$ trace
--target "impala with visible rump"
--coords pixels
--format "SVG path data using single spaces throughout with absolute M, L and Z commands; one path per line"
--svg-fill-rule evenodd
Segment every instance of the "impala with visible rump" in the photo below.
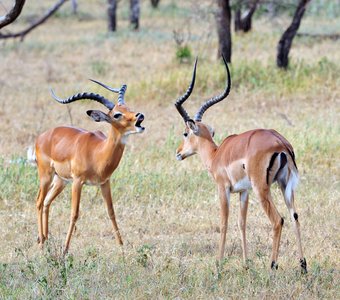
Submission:
M 84 99 L 96 101 L 102 104 L 108 109 L 107 113 L 97 110 L 90 110 L 86 112 L 95 122 L 106 122 L 110 125 L 109 133 L 107 137 L 100 131 L 91 132 L 83 129 L 65 126 L 54 128 L 43 133 L 36 139 L 35 149 L 40 185 L 36 204 L 37 208 L 38 228 L 39 234 L 38 241 L 41 248 L 48 237 L 48 227 L 49 209 L 52 202 L 64 188 L 67 182 L 72 182 L 72 192 L 71 217 L 66 239 L 64 253 L 68 251 L 71 238 L 79 213 L 79 206 L 81 195 L 81 189 L 84 184 L 99 185 L 103 196 L 118 244 L 123 245 L 122 239 L 116 221 L 112 201 L 110 186 L 110 177 L 120 162 L 128 135 L 143 132 L 145 128 L 141 126 L 145 115 L 130 110 L 125 104 L 124 97 L 127 88 L 125 84 L 119 89 L 115 89 L 92 79 L 96 83 L 115 93 L 119 93 L 117 105 L 100 95 L 92 93 L 80 93 L 65 99 L 60 99 L 51 90 L 53 98 L 60 103 L 65 104 Z
M 239 227 L 241 235 L 244 262 L 247 263 L 246 228 L 246 220 L 248 205 L 248 190 L 253 189 L 272 225 L 273 235 L 271 262 L 271 269 L 277 269 L 277 263 L 281 233 L 284 221 L 278 212 L 273 202 L 270 190 L 272 183 L 277 182 L 281 190 L 293 224 L 298 244 L 298 253 L 301 267 L 303 272 L 307 272 L 307 266 L 302 250 L 298 217 L 294 204 L 294 191 L 298 182 L 298 171 L 295 160 L 294 150 L 289 142 L 275 130 L 259 129 L 252 130 L 236 135 L 228 136 L 218 147 L 213 140 L 214 133 L 211 127 L 201 122 L 203 115 L 207 109 L 226 98 L 229 94 L 231 85 L 230 72 L 224 56 L 223 58 L 228 78 L 226 87 L 221 95 L 209 99 L 202 105 L 192 120 L 182 105 L 189 97 L 194 87 L 197 62 L 196 58 L 191 84 L 185 94 L 177 99 L 175 106 L 185 122 L 185 129 L 182 142 L 176 152 L 176 158 L 181 161 L 194 154 L 198 153 L 205 166 L 217 184 L 220 201 L 221 213 L 219 259 L 222 260 L 224 255 L 227 226 L 229 213 L 230 193 L 239 193 L 240 197 Z

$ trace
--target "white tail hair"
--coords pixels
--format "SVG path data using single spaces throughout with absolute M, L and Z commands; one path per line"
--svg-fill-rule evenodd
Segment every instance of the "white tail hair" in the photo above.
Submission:
M 36 158 L 35 147 L 32 145 L 28 147 L 27 152 L 27 162 L 31 164 L 32 165 L 36 165 L 37 161 L 36 163 Z
M 292 194 L 295 190 L 297 186 L 299 181 L 299 177 L 297 171 L 294 169 L 290 169 L 289 171 L 289 175 L 288 180 L 286 186 L 285 193 L 284 198 L 285 196 L 286 201 L 291 201 Z

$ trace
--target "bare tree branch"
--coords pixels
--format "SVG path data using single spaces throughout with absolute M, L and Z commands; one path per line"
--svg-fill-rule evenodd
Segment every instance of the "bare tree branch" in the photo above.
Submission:
M 27 28 L 17 33 L 12 33 L 4 34 L 0 33 L 0 39 L 15 38 L 20 37 L 20 40 L 23 41 L 24 37 L 31 31 L 43 23 L 57 11 L 67 0 L 59 0 L 56 4 L 45 13 L 41 18 L 37 20 L 31 25 Z
M 25 0 L 16 0 L 11 10 L 5 15 L 0 17 L 0 29 L 11 23 L 17 19 L 17 18 L 20 14 L 25 3 Z

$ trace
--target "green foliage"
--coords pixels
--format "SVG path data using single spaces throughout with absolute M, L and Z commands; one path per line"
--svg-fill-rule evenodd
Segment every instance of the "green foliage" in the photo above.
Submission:
M 185 45 L 183 46 L 181 46 L 177 47 L 176 53 L 176 57 L 179 61 L 180 63 L 189 62 L 192 56 L 192 54 L 189 46 Z

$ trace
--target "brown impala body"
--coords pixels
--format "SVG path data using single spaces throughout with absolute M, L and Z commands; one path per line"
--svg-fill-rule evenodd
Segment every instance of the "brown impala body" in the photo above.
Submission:
M 210 107 L 228 96 L 230 89 L 230 74 L 226 61 L 224 60 L 228 76 L 228 85 L 222 94 L 206 101 L 192 120 L 181 105 L 190 95 L 194 86 L 197 60 L 196 59 L 192 80 L 187 92 L 176 101 L 175 106 L 183 118 L 186 125 L 183 141 L 176 151 L 177 160 L 182 160 L 191 155 L 198 153 L 207 169 L 216 182 L 220 199 L 221 213 L 219 259 L 223 259 L 224 253 L 229 211 L 230 193 L 239 193 L 240 199 L 239 227 L 241 235 L 244 263 L 247 259 L 246 232 L 246 221 L 249 189 L 253 189 L 272 225 L 273 233 L 273 244 L 271 260 L 271 267 L 276 270 L 282 228 L 284 223 L 273 202 L 270 190 L 272 183 L 277 182 L 280 187 L 292 220 L 298 243 L 298 252 L 302 271 L 307 272 L 306 262 L 302 250 L 298 217 L 294 204 L 294 190 L 298 182 L 298 172 L 292 146 L 284 137 L 274 130 L 258 129 L 227 137 L 219 146 L 214 143 L 212 129 L 201 121 L 204 112 Z
M 102 194 L 107 206 L 108 213 L 112 223 L 117 242 L 123 244 L 115 218 L 110 189 L 110 177 L 120 162 L 128 135 L 143 132 L 145 127 L 140 126 L 144 118 L 143 114 L 133 112 L 125 105 L 124 96 L 126 89 L 126 84 L 119 89 L 114 89 L 95 81 L 97 83 L 114 92 L 119 93 L 118 104 L 116 105 L 98 94 L 86 93 L 77 94 L 65 100 L 57 98 L 52 92 L 53 97 L 59 102 L 64 104 L 83 99 L 89 99 L 101 103 L 109 109 L 108 114 L 97 110 L 86 111 L 88 115 L 96 122 L 106 122 L 111 126 L 107 137 L 100 131 L 93 132 L 72 127 L 58 127 L 41 134 L 36 140 L 36 158 L 40 183 L 39 193 L 37 199 L 37 211 L 39 236 L 38 240 L 41 246 L 48 237 L 48 225 L 49 209 L 52 202 L 64 188 L 67 182 L 72 182 L 72 193 L 71 218 L 65 244 L 65 254 L 68 250 L 70 241 L 79 213 L 79 206 L 82 186 L 86 184 L 97 185 L 101 187 Z

